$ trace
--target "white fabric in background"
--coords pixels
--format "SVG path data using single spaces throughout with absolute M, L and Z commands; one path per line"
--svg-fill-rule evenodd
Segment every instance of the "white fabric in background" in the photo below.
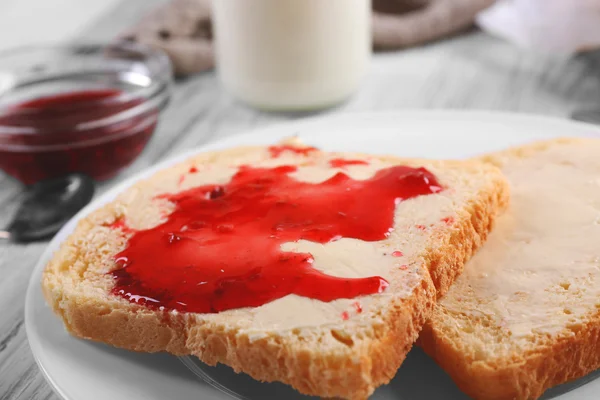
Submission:
M 16 47 L 41 43 L 54 43 L 77 38 L 77 35 L 97 18 L 118 4 L 119 0 L 99 0 L 95 1 L 87 0 L 0 0 L 0 51 Z
M 478 15 L 477 24 L 484 30 L 494 35 L 502 37 L 521 46 L 547 52 L 570 54 L 582 51 L 600 48 L 600 0 L 499 0 L 494 5 Z

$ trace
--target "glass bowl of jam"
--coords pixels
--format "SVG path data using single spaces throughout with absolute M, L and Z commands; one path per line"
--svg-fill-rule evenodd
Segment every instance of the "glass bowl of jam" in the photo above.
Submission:
M 123 42 L 112 44 L 81 44 L 58 46 L 35 46 L 21 48 L 0 53 L 0 169 L 26 184 L 75 172 L 86 174 L 99 181 L 111 178 L 136 159 L 146 146 L 158 123 L 160 112 L 168 102 L 172 79 L 171 64 L 164 53 L 136 43 Z

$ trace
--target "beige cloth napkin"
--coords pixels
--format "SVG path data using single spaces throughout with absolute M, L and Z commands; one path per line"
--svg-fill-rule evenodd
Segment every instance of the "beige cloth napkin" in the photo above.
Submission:
M 472 26 L 477 15 L 483 10 L 493 4 L 495 0 L 373 0 L 373 44 L 376 49 L 394 49 L 418 45 L 453 35 Z
M 473 23 L 477 14 L 495 1 L 493 0 L 373 0 L 373 46 L 377 49 L 397 49 L 421 44 L 452 35 L 470 27 Z M 143 17 L 136 25 L 122 34 L 119 38 L 135 41 L 159 48 L 165 51 L 172 61 L 176 75 L 181 76 L 195 73 L 212 68 L 214 64 L 210 15 L 210 0 L 171 0 Z
M 122 34 L 120 38 L 137 42 L 155 47 L 165 51 L 171 60 L 175 75 L 183 76 L 211 69 L 214 65 L 214 60 L 212 40 L 212 27 L 210 19 L 210 0 L 173 0 L 153 10 L 146 15 L 134 26 Z

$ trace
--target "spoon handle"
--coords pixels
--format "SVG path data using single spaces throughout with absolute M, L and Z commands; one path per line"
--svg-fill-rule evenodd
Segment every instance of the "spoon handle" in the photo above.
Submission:
M 580 109 L 582 110 L 577 110 L 572 113 L 571 118 L 578 121 L 590 123 L 595 124 L 600 124 L 600 109 Z
M 58 230 L 92 199 L 94 192 L 94 182 L 89 176 L 81 174 L 71 174 L 61 177 L 38 182 L 26 188 L 22 195 L 21 203 L 12 220 L 6 228 L 0 231 L 0 239 L 10 240 L 16 243 L 24 243 L 48 239 L 54 235 Z

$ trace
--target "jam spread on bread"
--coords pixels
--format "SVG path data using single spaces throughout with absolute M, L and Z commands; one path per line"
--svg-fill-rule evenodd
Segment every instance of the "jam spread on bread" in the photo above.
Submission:
M 345 168 L 346 166 L 357 165 L 367 165 L 368 163 L 367 161 L 363 160 L 357 160 L 338 158 L 334 158 L 336 159 L 331 159 L 329 162 L 330 166 L 334 168 Z
M 311 254 L 282 251 L 281 244 L 302 240 L 325 243 L 343 238 L 353 238 L 365 241 L 379 241 L 388 237 L 394 226 L 395 206 L 401 201 L 443 190 L 434 175 L 424 168 L 394 166 L 382 169 L 366 180 L 355 180 L 341 172 L 320 183 L 302 182 L 294 178 L 295 166 L 264 168 L 242 166 L 227 184 L 195 187 L 178 193 L 160 195 L 174 204 L 174 209 L 162 224 L 150 229 L 133 231 L 124 250 L 115 256 L 117 268 L 111 273 L 115 279 L 114 294 L 144 305 L 197 313 L 213 313 L 231 309 L 260 306 L 289 294 L 294 294 L 326 302 L 343 298 L 347 299 L 383 292 L 389 284 L 382 277 L 346 278 L 330 276 L 314 268 Z
M 271 157 L 275 158 L 279 157 L 282 153 L 286 152 L 290 152 L 299 155 L 306 156 L 310 153 L 319 149 L 312 147 L 299 147 L 291 145 L 279 145 L 273 146 L 268 147 Z

